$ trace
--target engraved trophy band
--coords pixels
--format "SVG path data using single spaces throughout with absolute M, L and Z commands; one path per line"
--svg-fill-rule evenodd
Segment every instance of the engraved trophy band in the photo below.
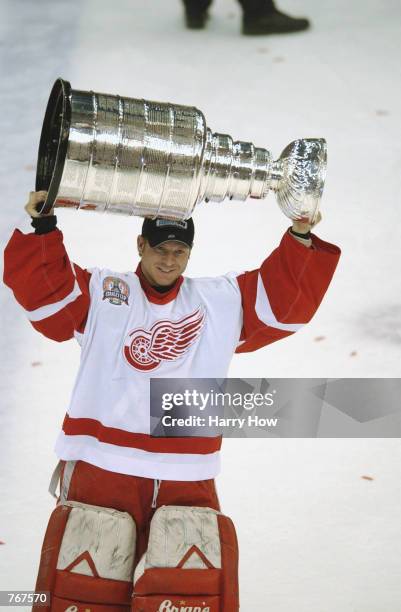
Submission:
M 255 147 L 251 142 L 234 141 L 229 135 L 214 133 L 207 127 L 204 115 L 197 108 L 72 89 L 67 81 L 58 78 L 52 89 L 45 114 L 39 148 L 35 190 L 47 190 L 47 198 L 39 212 L 46 213 L 53 207 L 68 207 L 153 218 L 160 217 L 182 220 L 189 218 L 201 200 L 220 202 L 225 199 L 244 200 L 248 198 L 265 198 L 271 189 L 275 192 L 280 209 L 290 218 L 315 221 L 324 185 L 326 166 L 326 143 L 324 139 L 299 139 L 289 144 L 275 162 L 269 150 Z

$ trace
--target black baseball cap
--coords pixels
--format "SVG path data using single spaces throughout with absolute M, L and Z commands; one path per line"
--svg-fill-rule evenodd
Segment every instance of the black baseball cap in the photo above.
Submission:
M 172 220 L 160 218 L 152 219 L 146 218 L 143 223 L 141 235 L 147 239 L 151 247 L 154 247 L 166 241 L 176 241 L 181 242 L 192 248 L 194 236 L 194 224 L 192 218 L 185 220 Z

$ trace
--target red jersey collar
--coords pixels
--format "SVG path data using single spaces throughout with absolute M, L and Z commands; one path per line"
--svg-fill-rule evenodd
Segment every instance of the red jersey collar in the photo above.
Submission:
M 142 271 L 140 262 L 137 267 L 135 272 L 139 278 L 141 286 L 148 300 L 153 303 L 160 304 L 164 304 L 168 303 L 176 298 L 182 283 L 184 281 L 184 277 L 181 274 L 169 291 L 162 293 L 156 290 L 149 282 L 145 277 Z

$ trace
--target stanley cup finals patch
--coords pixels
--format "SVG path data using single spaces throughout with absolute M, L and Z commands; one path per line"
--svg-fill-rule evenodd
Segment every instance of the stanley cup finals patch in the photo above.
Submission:
M 128 305 L 128 300 L 130 292 L 128 284 L 120 278 L 108 276 L 104 279 L 103 284 L 103 300 L 108 299 L 111 304 L 118 305 L 124 304 Z

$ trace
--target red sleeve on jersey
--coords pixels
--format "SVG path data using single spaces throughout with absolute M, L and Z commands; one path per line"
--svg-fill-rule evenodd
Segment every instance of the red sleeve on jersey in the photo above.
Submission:
M 33 233 L 27 234 L 15 230 L 4 252 L 4 283 L 11 288 L 17 300 L 24 309 L 34 328 L 46 336 L 57 341 L 64 341 L 73 337 L 75 331 L 83 333 L 90 303 L 89 290 L 90 273 L 70 262 L 64 246 L 62 232 L 57 229 L 46 234 L 38 235 Z
M 307 248 L 293 237 L 287 231 L 283 237 L 280 244 L 262 264 L 260 269 L 246 272 L 237 277 L 242 297 L 243 317 L 243 327 L 236 353 L 250 352 L 290 335 L 299 329 L 312 318 L 320 304 L 330 283 L 339 259 L 341 251 L 337 246 L 323 241 L 312 233 L 312 248 Z

